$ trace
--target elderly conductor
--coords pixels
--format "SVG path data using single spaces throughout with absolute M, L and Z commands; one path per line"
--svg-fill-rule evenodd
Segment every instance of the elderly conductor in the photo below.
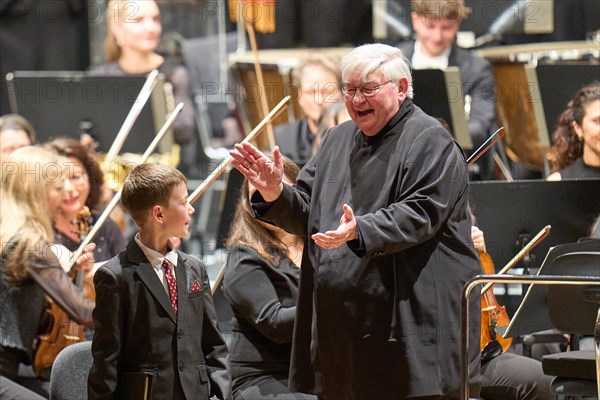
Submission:
M 257 216 L 292 233 L 305 235 L 308 239 L 304 249 L 289 385 L 296 391 L 316 393 L 323 400 L 354 399 L 457 398 L 459 389 L 460 297 L 462 286 L 481 270 L 470 236 L 471 222 L 467 208 L 468 186 L 466 165 L 462 151 L 440 124 L 411 102 L 412 81 L 407 63 L 400 50 L 383 44 L 371 44 L 356 48 L 342 59 L 343 95 L 352 120 L 333 128 L 325 138 L 318 152 L 302 171 L 295 186 L 282 184 L 282 163 L 279 151 L 275 148 L 272 161 L 248 143 L 238 144 L 232 152 L 233 163 L 258 190 L 251 199 Z M 468 354 L 474 386 L 478 383 L 479 345 L 474 340 Z M 472 298 L 472 315 L 479 315 L 479 298 Z M 479 334 L 479 325 L 473 322 L 474 335 Z

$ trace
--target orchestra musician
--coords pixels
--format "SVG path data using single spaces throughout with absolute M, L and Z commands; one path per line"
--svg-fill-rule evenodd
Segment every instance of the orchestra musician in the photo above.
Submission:
M 247 400 L 260 399 L 317 399 L 311 395 L 289 392 L 288 383 L 292 337 L 295 318 L 302 253 L 304 240 L 303 236 L 288 233 L 277 227 L 255 219 L 249 199 L 255 190 L 245 179 L 240 195 L 226 245 L 228 249 L 227 261 L 223 282 L 223 294 L 233 309 L 232 336 L 230 343 L 230 366 L 234 399 Z M 283 157 L 284 182 L 289 185 L 295 184 L 299 169 L 292 161 Z
M 450 66 L 458 66 L 462 85 L 462 93 L 469 108 L 468 117 L 468 125 L 474 148 L 479 148 L 495 129 L 495 109 L 496 87 L 490 64 L 470 51 L 460 48 L 455 42 L 457 33 L 463 20 L 471 10 L 465 6 L 464 0 L 411 0 L 412 12 L 411 17 L 413 28 L 416 34 L 416 41 L 409 41 L 401 42 L 398 46 L 409 60 L 414 69 L 444 69 Z M 479 179 L 492 179 L 491 152 L 482 156 L 477 163 L 481 169 Z
M 184 107 L 173 127 L 174 141 L 181 146 L 181 162 L 178 168 L 187 174 L 195 167 L 196 143 L 197 145 L 194 105 L 188 71 L 183 65 L 167 59 L 155 52 L 160 42 L 162 30 L 159 8 L 155 0 L 109 0 L 107 7 L 106 15 L 107 25 L 107 35 L 105 39 L 105 64 L 94 67 L 91 71 L 101 74 L 123 75 L 128 74 L 145 74 L 155 69 L 164 75 L 166 81 L 172 85 L 175 104 L 182 102 Z
M 553 134 L 553 144 L 550 156 L 553 172 L 547 179 L 551 181 L 564 179 L 583 178 L 600 178 L 600 81 L 594 81 L 579 90 L 559 117 L 557 127 Z
M 76 251 L 85 233 L 79 231 L 79 221 L 85 208 L 91 213 L 88 223 L 92 225 L 98 216 L 102 187 L 104 183 L 103 173 L 94 155 L 91 151 L 75 139 L 64 137 L 55 139 L 48 143 L 47 147 L 68 159 L 67 171 L 71 185 L 65 192 L 65 197 L 62 202 L 54 224 L 55 234 L 55 242 L 63 245 L 70 251 Z M 92 241 L 95 245 L 94 258 L 96 262 L 109 260 L 125 249 L 126 241 L 117 224 L 109 218 L 104 223 Z
M 319 118 L 316 137 L 313 146 L 312 156 L 316 153 L 324 136 L 327 132 L 327 131 L 333 127 L 351 119 L 348 113 L 345 105 L 343 101 L 341 101 L 329 105 L 324 109 L 323 109 Z
M 311 157 L 314 144 L 318 129 L 318 122 L 322 111 L 329 105 L 341 100 L 339 69 L 338 62 L 323 54 L 317 53 L 301 62 L 299 66 L 294 69 L 292 77 L 294 82 L 298 87 L 299 93 L 298 103 L 304 115 L 301 119 L 290 123 L 276 126 L 274 132 L 277 144 L 280 148 L 281 153 L 300 165 L 304 165 Z
M 550 389 L 552 377 L 543 373 L 541 362 L 512 352 L 506 351 L 490 359 L 482 358 L 481 369 L 481 397 L 487 400 L 504 400 L 508 399 L 519 400 L 549 400 L 555 398 Z M 478 227 L 472 226 L 472 240 L 476 250 L 486 253 L 486 248 L 484 234 Z
M 291 233 L 307 236 L 302 264 L 290 373 L 290 389 L 306 393 L 316 393 L 320 399 L 393 398 L 416 397 L 442 399 L 459 398 L 459 354 L 460 294 L 465 283 L 482 270 L 471 240 L 471 220 L 467 209 L 468 181 L 466 162 L 461 150 L 439 123 L 412 103 L 412 80 L 408 63 L 399 49 L 382 44 L 369 44 L 354 49 L 342 59 L 341 66 L 345 103 L 352 120 L 331 129 L 324 139 L 317 153 L 302 170 L 294 187 L 283 183 L 283 166 L 279 150 L 275 147 L 272 161 L 249 143 L 238 144 L 231 152 L 233 163 L 257 190 L 251 198 L 254 211 L 263 221 L 274 224 Z M 472 341 L 468 353 L 473 393 L 478 393 L 479 343 Z M 472 296 L 473 315 L 480 316 L 480 299 Z
M 52 224 L 63 200 L 65 187 L 71 184 L 64 176 L 63 164 L 66 160 L 50 151 L 36 146 L 27 146 L 13 152 L 2 166 L 2 180 L 0 192 L 0 236 L 2 249 L 0 271 L 0 375 L 14 382 L 18 380 L 19 363 L 31 364 L 34 357 L 36 334 L 41 331 L 48 321 L 44 321 L 49 298 L 78 323 L 88 326 L 92 325 L 92 310 L 95 302 L 87 300 L 64 272 L 50 246 L 53 240 Z M 87 251 L 81 256 L 85 262 L 78 263 L 78 269 L 90 270 L 94 261 L 92 252 Z M 27 392 L 20 392 L 21 388 L 15 385 L 13 395 L 17 398 L 27 398 Z
M 8 114 L 0 117 L 0 164 L 4 162 L 12 152 L 21 147 L 32 145 L 35 141 L 35 131 L 31 124 L 23 116 L 16 114 Z

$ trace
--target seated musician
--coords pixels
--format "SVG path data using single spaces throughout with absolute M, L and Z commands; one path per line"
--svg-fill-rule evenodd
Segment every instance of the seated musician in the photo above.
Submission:
M 65 137 L 52 140 L 47 146 L 61 155 L 68 158 L 68 169 L 69 179 L 72 184 L 66 192 L 54 225 L 56 242 L 63 245 L 70 251 L 76 251 L 86 232 L 80 232 L 81 221 L 85 225 L 93 225 L 98 216 L 102 187 L 104 183 L 103 173 L 93 154 L 78 141 L 74 139 Z M 92 241 L 95 245 L 94 256 L 96 262 L 107 261 L 125 249 L 126 241 L 117 224 L 108 217 Z M 84 214 L 86 208 L 91 214 L 88 219 Z
M 17 114 L 9 114 L 0 117 L 0 164 L 4 162 L 12 152 L 21 147 L 32 145 L 35 141 L 35 131 L 31 124 L 23 117 Z
M 496 92 L 495 83 L 490 64 L 473 53 L 457 46 L 455 39 L 463 19 L 471 10 L 464 5 L 464 0 L 412 0 L 412 23 L 416 36 L 416 41 L 409 41 L 401 42 L 398 46 L 411 63 L 414 69 L 444 69 L 450 66 L 459 67 L 463 94 L 470 109 L 468 113 L 468 125 L 475 150 L 482 145 L 495 129 L 495 104 Z M 491 151 L 477 161 L 480 168 L 479 179 L 492 179 L 492 168 L 488 168 L 491 161 Z
M 580 178 L 600 178 L 600 81 L 594 81 L 579 90 L 561 114 L 558 121 L 558 125 L 552 136 L 553 144 L 550 156 L 553 173 L 546 179 L 553 180 Z
M 552 376 L 544 375 L 540 361 L 510 352 L 504 352 L 494 357 L 486 357 L 482 354 L 481 372 L 482 380 L 481 397 L 486 400 L 502 400 L 506 399 L 525 400 L 548 400 L 553 398 L 550 389 Z M 477 251 L 486 252 L 484 234 L 478 227 L 472 226 L 472 239 Z
M 315 396 L 289 392 L 288 383 L 292 336 L 295 317 L 303 242 L 303 238 L 286 232 L 281 229 L 255 219 L 250 203 L 250 197 L 255 190 L 245 179 L 226 245 L 229 249 L 223 284 L 223 291 L 234 312 L 232 323 L 233 332 L 230 347 L 230 364 L 234 399 L 315 399 Z M 294 184 L 300 169 L 290 160 L 284 157 L 284 182 Z
M 14 382 L 18 382 L 18 369 L 21 362 L 31 364 L 34 358 L 36 334 L 45 328 L 45 311 L 48 306 L 48 298 L 58 305 L 70 318 L 79 324 L 91 326 L 94 302 L 87 300 L 64 272 L 49 245 L 53 240 L 52 226 L 64 197 L 65 188 L 70 185 L 69 179 L 65 180 L 62 167 L 65 160 L 48 150 L 35 146 L 27 146 L 13 152 L 3 165 L 0 193 L 0 236 L 1 250 L 0 275 L 0 375 Z M 30 392 L 14 384 L 11 393 L 3 393 L 4 398 L 29 398 Z M 78 262 L 78 268 L 86 270 L 90 269 L 94 261 L 92 252 L 85 252 L 82 257 L 84 262 Z
M 318 129 L 318 123 L 322 110 L 328 106 L 341 100 L 339 67 L 335 61 L 322 54 L 315 54 L 302 62 L 293 72 L 293 81 L 298 86 L 299 92 L 298 103 L 304 115 L 302 119 L 287 124 L 276 126 L 274 131 L 277 144 L 283 154 L 298 164 L 303 166 L 312 156 L 313 145 Z
M 160 20 L 160 11 L 156 1 L 152 0 L 109 0 L 107 7 L 107 35 L 105 41 L 105 64 L 94 67 L 93 72 L 118 75 L 135 74 L 146 74 L 156 69 L 165 76 L 165 80 L 172 85 L 175 104 L 183 102 L 184 106 L 181 113 L 174 123 L 173 130 L 175 142 L 181 146 L 181 160 L 179 169 L 186 174 L 191 172 L 195 166 L 197 128 L 195 122 L 194 106 L 188 72 L 184 66 L 171 60 L 167 60 L 157 53 L 162 31 L 162 26 Z

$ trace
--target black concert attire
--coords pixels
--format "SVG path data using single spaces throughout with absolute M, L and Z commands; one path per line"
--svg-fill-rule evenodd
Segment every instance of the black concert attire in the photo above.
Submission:
M 600 178 L 600 167 L 596 166 L 590 166 L 584 163 L 581 157 L 574 162 L 560 171 L 561 179 L 574 179 L 581 178 L 585 179 L 590 178 Z
M 279 125 L 274 128 L 276 143 L 279 147 L 282 154 L 289 158 L 297 164 L 301 166 L 305 165 L 312 156 L 314 139 L 316 135 L 312 134 L 308 126 L 307 118 L 303 118 L 294 122 L 285 124 Z
M 257 398 L 266 399 L 315 399 L 315 396 L 290 392 L 288 388 L 288 381 L 293 330 L 295 318 L 300 270 L 287 256 L 278 253 L 278 263 L 274 265 L 248 246 L 236 245 L 229 249 L 225 274 L 223 280 L 223 293 L 232 307 L 234 314 L 231 322 L 232 328 L 232 337 L 230 343 L 230 366 L 234 399 L 252 400 Z
M 351 120 L 332 128 L 325 137 L 317 153 L 302 170 L 294 187 L 286 185 L 276 202 L 265 203 L 258 191 L 252 197 L 253 207 L 260 218 L 291 233 L 305 236 L 338 228 L 343 203 L 353 207 L 360 238 L 333 250 L 321 249 L 310 239 L 305 243 L 290 372 L 290 389 L 317 394 L 320 399 L 395 399 L 423 396 L 459 398 L 460 306 L 461 289 L 467 281 L 481 272 L 481 266 L 471 240 L 471 218 L 467 211 L 468 183 L 467 168 L 462 151 L 437 121 L 426 114 L 406 98 L 396 114 L 377 135 L 367 137 Z M 471 341 L 468 354 L 474 393 L 478 393 L 480 355 L 478 342 Z M 474 294 L 471 300 L 472 315 L 480 316 L 480 299 Z M 475 320 L 472 335 L 479 335 L 479 322 Z
M 95 262 L 99 262 L 106 261 L 117 255 L 126 248 L 127 242 L 123 234 L 117 224 L 112 220 L 109 217 L 100 228 L 92 240 L 92 242 L 96 244 L 96 248 L 93 253 Z M 70 251 L 74 252 L 79 248 L 80 242 L 75 241 L 65 234 L 55 229 L 55 242 L 64 246 Z M 94 224 L 99 215 L 93 215 Z

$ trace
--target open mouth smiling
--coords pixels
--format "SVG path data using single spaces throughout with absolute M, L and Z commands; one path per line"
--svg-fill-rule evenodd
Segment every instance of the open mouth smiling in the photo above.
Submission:
M 365 110 L 359 111 L 361 110 L 356 110 L 356 112 L 359 117 L 363 117 L 367 115 L 371 114 L 375 111 L 372 109 L 367 109 L 369 110 Z

